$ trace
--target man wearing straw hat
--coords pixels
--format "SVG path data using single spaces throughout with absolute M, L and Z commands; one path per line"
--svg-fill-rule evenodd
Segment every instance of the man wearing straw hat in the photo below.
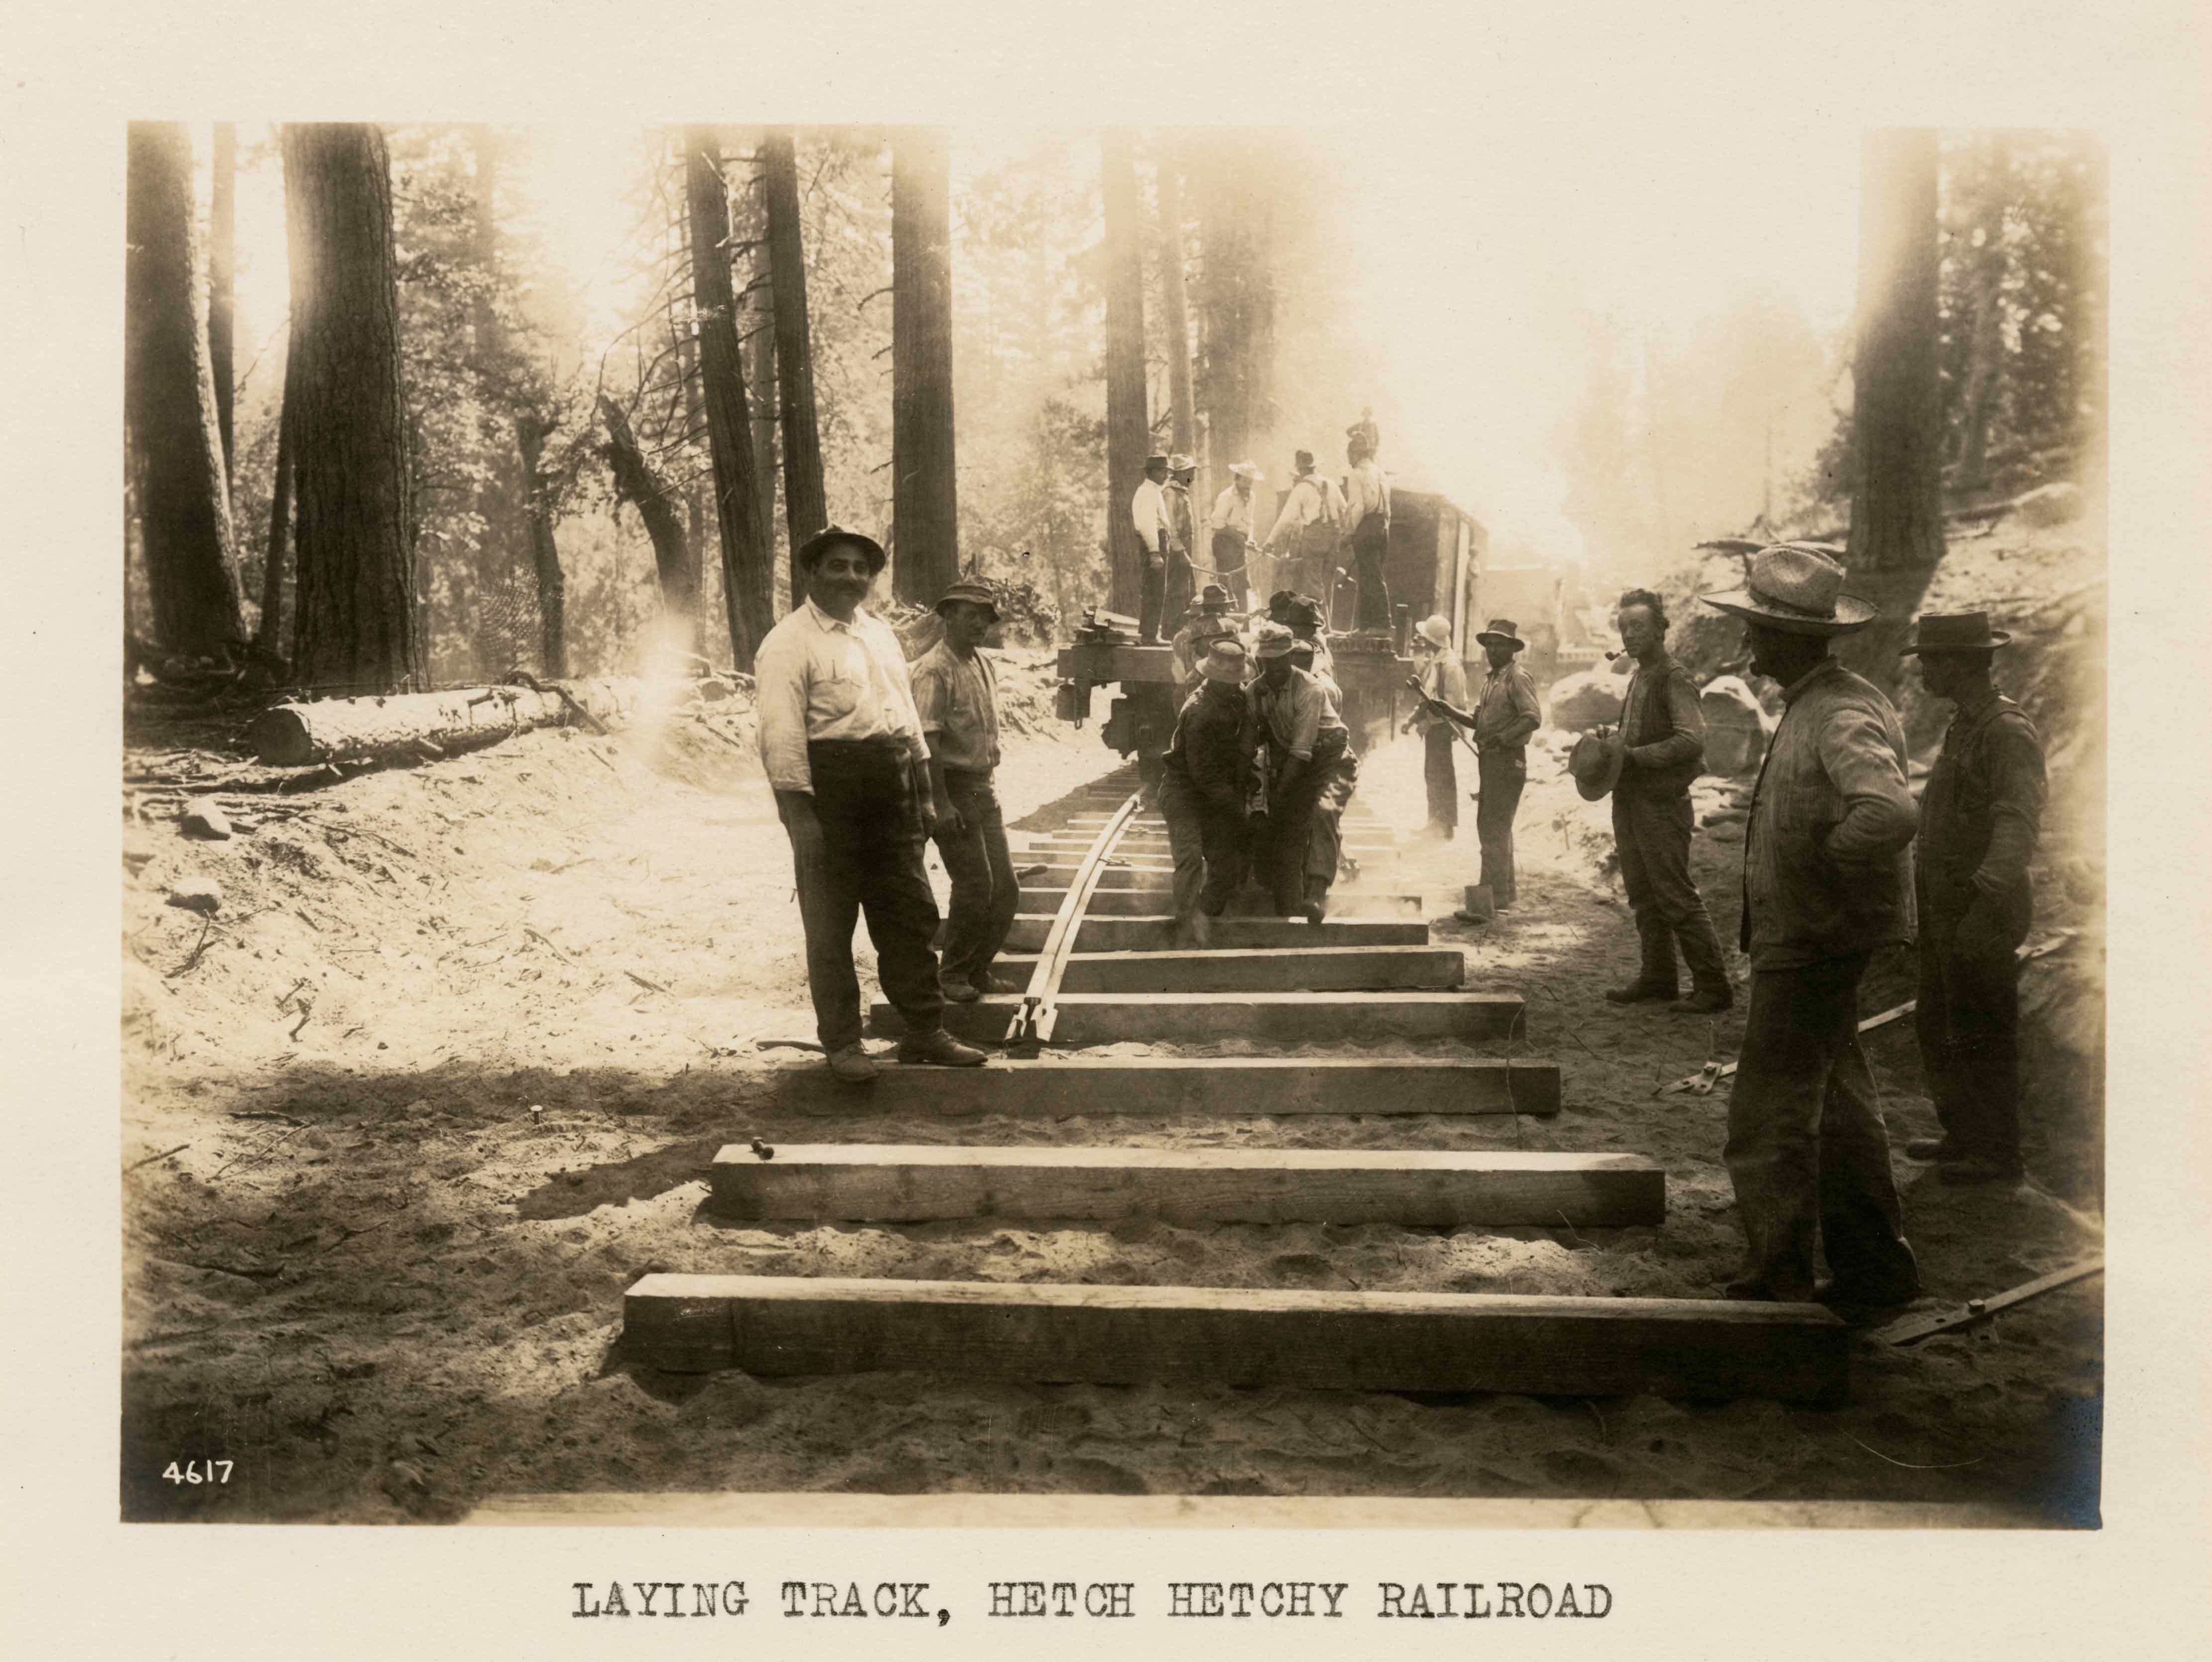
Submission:
M 1190 494 L 1197 466 L 1194 457 L 1178 452 L 1169 458 L 1169 478 L 1163 489 L 1169 525 L 1170 549 L 1164 601 L 1164 617 L 1169 621 L 1183 616 L 1190 607 L 1196 582 L 1193 562 L 1197 547 L 1194 513 Z
M 1937 1174 L 1946 1183 L 2016 1182 L 2022 1174 L 2019 1131 L 2017 949 L 2027 937 L 2033 910 L 2028 865 L 2037 842 L 2047 786 L 2039 737 L 2024 713 L 1991 683 L 1993 653 L 2010 639 L 1978 612 L 1922 616 L 1902 653 L 1917 656 L 1927 693 L 1954 703 L 1954 714 L 1922 798 L 1916 864 L 1919 916 L 1917 1029 L 1926 1077 L 1943 1136 L 1906 1145 L 1908 1157 L 1937 1161 Z
M 1265 477 L 1254 463 L 1241 461 L 1230 465 L 1231 482 L 1216 497 L 1210 517 L 1212 578 L 1252 597 L 1253 609 L 1256 610 L 1256 597 L 1266 592 L 1266 587 L 1245 572 L 1254 541 L 1254 489 Z
M 1199 664 L 1200 683 L 1182 707 L 1170 746 L 1163 760 L 1158 804 L 1168 825 L 1173 863 L 1174 944 L 1202 949 L 1209 944 L 1210 919 L 1219 915 L 1244 876 L 1248 866 L 1246 803 L 1249 783 L 1249 705 L 1243 689 L 1248 659 L 1243 645 L 1231 634 L 1211 640 Z
M 1349 748 L 1349 733 L 1323 682 L 1293 662 L 1294 636 L 1280 624 L 1265 622 L 1257 630 L 1256 651 L 1261 670 L 1251 691 L 1259 739 L 1267 750 L 1269 825 L 1265 867 L 1278 916 L 1304 915 L 1310 923 L 1322 923 L 1341 855 L 1340 820 L 1357 783 L 1357 765 Z
M 1459 813 L 1455 761 L 1456 738 L 1449 716 L 1434 706 L 1463 709 L 1469 701 L 1465 670 L 1451 647 L 1449 622 L 1438 614 L 1417 624 L 1413 645 L 1420 661 L 1416 678 L 1425 701 L 1418 705 L 1401 725 L 1401 732 L 1417 731 L 1423 737 L 1427 816 L 1420 837 L 1449 840 L 1455 836 Z
M 791 844 L 818 1037 L 835 1077 L 853 1085 L 872 1083 L 878 1072 L 862 1044 L 862 1015 L 852 944 L 857 915 L 865 913 L 884 992 L 908 1028 L 897 1049 L 901 1062 L 980 1065 L 984 1053 L 954 1040 L 941 1026 L 944 998 L 931 942 L 939 919 L 922 859 L 922 839 L 932 830 L 932 803 L 919 782 L 929 759 L 902 649 L 889 626 L 860 605 L 887 561 L 884 549 L 872 538 L 832 525 L 799 546 L 793 558 L 805 597 L 766 636 L 756 658 L 759 749 Z
M 1917 815 L 1906 783 L 1905 737 L 1897 712 L 1880 690 L 1829 655 L 1830 640 L 1875 620 L 1874 606 L 1841 592 L 1844 570 L 1826 549 L 1782 543 L 1753 556 L 1744 588 L 1702 597 L 1706 604 L 1745 620 L 1753 670 L 1778 682 L 1786 707 L 1755 789 L 1746 835 L 1742 943 L 1752 961 L 1751 992 L 1723 1148 L 1747 1242 L 1744 1270 L 1726 1289 L 1730 1298 L 1826 1301 L 1852 1310 L 1896 1305 L 1918 1296 L 1917 1263 L 1905 1239 L 1874 1078 L 1857 1037 L 1856 991 L 1874 951 L 1913 936 L 1911 849 Z M 1815 1286 L 1815 1240 L 1824 1247 L 1832 1279 Z
M 969 579 L 951 585 L 934 608 L 945 623 L 942 638 L 912 666 L 911 678 L 919 719 L 930 751 L 927 767 L 936 818 L 934 840 L 952 885 L 939 982 L 946 999 L 964 1004 L 1000 989 L 988 974 L 1018 912 L 1018 887 L 993 779 L 1000 757 L 994 670 L 979 648 L 1000 615 L 990 589 Z

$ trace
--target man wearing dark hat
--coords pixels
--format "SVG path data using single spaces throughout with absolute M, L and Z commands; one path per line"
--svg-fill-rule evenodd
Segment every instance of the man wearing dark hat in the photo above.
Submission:
M 1364 422 L 1352 428 L 1346 452 L 1350 470 L 1345 483 L 1343 523 L 1347 526 L 1358 584 L 1357 628 L 1388 631 L 1391 627 L 1391 605 L 1382 563 L 1387 552 L 1391 512 L 1390 493 L 1387 479 L 1375 458 L 1376 445 Z
M 1018 911 L 1018 889 L 993 780 L 1000 757 L 994 670 L 979 648 L 1000 616 L 991 590 L 979 582 L 963 579 L 949 588 L 935 606 L 945 624 L 943 637 L 912 666 L 911 676 L 918 716 L 929 748 L 928 772 L 937 822 L 934 839 L 951 883 L 947 936 L 939 978 L 945 998 L 955 1002 L 972 1002 L 988 992 L 1013 990 L 995 985 L 989 972 Z
M 1139 644 L 1157 646 L 1163 611 L 1166 569 L 1172 537 L 1164 488 L 1169 474 L 1169 457 L 1155 453 L 1146 459 L 1143 479 L 1133 494 L 1131 508 L 1132 519 L 1140 547 L 1139 599 Z
M 1243 687 L 1247 668 L 1245 648 L 1232 634 L 1210 640 L 1199 667 L 1201 679 L 1182 708 L 1162 769 L 1158 804 L 1168 825 L 1173 863 L 1174 944 L 1202 948 L 1209 944 L 1209 919 L 1220 914 L 1245 875 L 1248 864 L 1246 806 L 1250 770 L 1250 707 Z
M 1343 494 L 1334 481 L 1316 474 L 1314 452 L 1302 449 L 1294 452 L 1295 478 L 1265 542 L 1274 567 L 1272 581 L 1296 591 L 1326 594 L 1334 582 L 1345 505 Z
M 985 1058 L 944 1032 L 937 961 L 930 944 L 939 919 L 921 853 L 933 814 L 923 781 L 928 756 L 900 644 L 890 628 L 860 606 L 887 556 L 874 540 L 833 525 L 805 543 L 794 555 L 805 597 L 764 639 L 755 660 L 760 754 L 792 846 L 818 1036 L 834 1074 L 846 1083 L 868 1083 L 878 1073 L 861 1043 L 862 1015 L 851 943 L 857 914 L 865 913 L 884 991 L 908 1028 L 897 1049 L 901 1062 L 974 1066 Z
M 1322 611 L 1320 602 L 1313 597 L 1300 593 L 1288 593 L 1278 616 L 1271 609 L 1271 616 L 1290 630 L 1295 640 L 1306 650 L 1301 655 L 1310 659 L 1300 665 L 1334 683 L 1334 657 L 1322 632 Z
M 1169 457 L 1169 478 L 1163 489 L 1169 524 L 1170 551 L 1164 598 L 1163 618 L 1173 619 L 1185 616 L 1191 605 L 1196 581 L 1193 563 L 1196 545 L 1194 507 L 1190 495 L 1197 465 L 1195 458 L 1182 452 Z
M 1269 825 L 1266 870 L 1278 916 L 1303 915 L 1316 925 L 1322 921 L 1341 854 L 1340 820 L 1357 785 L 1357 763 L 1349 749 L 1349 732 L 1320 677 L 1297 667 L 1291 658 L 1295 639 L 1286 628 L 1271 622 L 1260 626 L 1256 647 L 1261 670 L 1251 690 L 1260 741 L 1267 751 Z
M 1984 611 L 1921 616 L 1904 655 L 1917 655 L 1925 690 L 1956 707 L 1939 759 L 1923 789 L 1916 848 L 1919 982 L 1915 1018 L 1925 1073 L 1943 1134 L 1941 1139 L 1907 1144 L 1909 1157 L 1938 1162 L 1938 1176 L 1948 1183 L 2013 1182 L 2022 1174 L 2018 1119 L 2016 949 L 2027 937 L 2033 912 L 2028 864 L 2036 846 L 2046 792 L 2045 761 L 2037 730 L 2016 704 L 1996 691 L 1990 676 L 1994 653 L 2010 636 L 1992 628 Z
M 1238 634 L 1228 591 L 1218 584 L 1207 584 L 1188 608 L 1188 619 L 1174 638 L 1171 647 L 1171 671 L 1179 700 L 1197 690 L 1200 661 L 1210 640 Z
M 1677 997 L 1676 946 L 1691 973 L 1691 997 L 1676 1008 L 1692 1014 L 1714 1014 L 1731 1007 L 1734 994 L 1715 928 L 1689 869 L 1693 821 L 1687 788 L 1702 771 L 1705 726 L 1696 683 L 1666 651 L 1667 616 L 1662 598 L 1651 590 L 1638 588 L 1621 594 L 1615 619 L 1625 652 L 1635 660 L 1609 761 L 1619 766 L 1613 794 L 1613 817 L 1624 884 L 1642 946 L 1639 972 L 1633 980 L 1605 994 L 1611 1002 L 1672 1001 Z
M 1844 569 L 1825 548 L 1783 543 L 1753 557 L 1745 588 L 1703 597 L 1707 604 L 1745 619 L 1753 670 L 1781 684 L 1785 707 L 1755 790 L 1746 835 L 1742 943 L 1752 961 L 1751 992 L 1723 1148 L 1748 1246 L 1743 1271 L 1727 1289 L 1729 1297 L 1796 1301 L 1816 1296 L 1848 1309 L 1894 1305 L 1917 1296 L 1920 1280 L 1905 1238 L 1875 1082 L 1857 1036 L 1856 992 L 1873 952 L 1913 935 L 1910 846 L 1917 817 L 1906 782 L 1905 737 L 1897 713 L 1880 690 L 1828 655 L 1831 640 L 1874 621 L 1875 608 L 1841 592 Z M 1824 1246 L 1832 1280 L 1817 1289 L 1814 1277 L 1815 1239 Z

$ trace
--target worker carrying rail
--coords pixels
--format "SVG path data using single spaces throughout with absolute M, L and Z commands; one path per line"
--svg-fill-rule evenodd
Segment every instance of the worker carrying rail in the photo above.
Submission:
M 1257 734 L 1267 767 L 1268 826 L 1259 864 L 1272 889 L 1276 914 L 1322 922 L 1342 852 L 1340 822 L 1357 785 L 1358 765 L 1350 748 L 1350 734 L 1330 695 L 1334 686 L 1297 665 L 1291 655 L 1298 641 L 1284 626 L 1267 622 L 1258 628 L 1256 647 L 1261 670 L 1251 689 Z
M 1232 635 L 1212 639 L 1199 664 L 1200 681 L 1182 707 L 1162 768 L 1158 803 L 1168 828 L 1173 862 L 1173 945 L 1203 948 L 1210 945 L 1210 919 L 1220 915 L 1247 874 L 1249 859 L 1246 800 L 1250 781 L 1252 708 L 1244 688 L 1248 659 L 1244 646 Z

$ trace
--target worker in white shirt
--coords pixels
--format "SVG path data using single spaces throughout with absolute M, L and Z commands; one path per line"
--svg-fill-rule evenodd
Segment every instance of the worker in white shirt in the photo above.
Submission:
M 1389 594 L 1382 573 L 1382 560 L 1387 550 L 1391 508 L 1389 484 L 1375 457 L 1375 446 L 1365 421 L 1352 427 L 1346 454 L 1351 470 L 1345 482 L 1345 523 L 1350 529 L 1350 544 L 1358 586 L 1355 627 L 1359 629 L 1389 631 L 1392 627 Z
M 1255 587 L 1246 573 L 1249 555 L 1256 551 L 1254 536 L 1254 488 L 1265 476 L 1255 464 L 1245 460 L 1231 465 L 1231 482 L 1217 495 L 1210 519 L 1212 576 L 1225 585 L 1234 583 L 1246 592 L 1249 609 L 1258 611 L 1267 586 Z
M 1334 588 L 1344 526 L 1345 497 L 1334 481 L 1317 474 L 1312 452 L 1300 449 L 1294 453 L 1295 478 L 1267 539 L 1266 549 L 1274 563 L 1271 585 L 1326 599 Z
M 1155 453 L 1146 459 L 1143 479 L 1132 498 L 1131 514 L 1140 549 L 1139 644 L 1158 645 L 1169 553 L 1173 538 L 1169 508 L 1164 488 L 1169 474 L 1169 457 Z
M 979 1065 L 985 1056 L 944 1031 L 938 961 L 930 944 L 939 919 L 921 856 L 934 816 L 925 781 L 928 754 L 897 636 L 860 605 L 887 559 L 872 538 L 832 525 L 802 544 L 793 560 L 805 597 L 765 638 L 755 659 L 759 744 L 780 816 L 790 837 L 818 1037 L 835 1077 L 854 1085 L 872 1083 L 878 1071 L 861 1044 L 862 1015 L 852 944 L 857 915 L 865 913 L 882 986 L 908 1028 L 896 1049 L 901 1063 Z

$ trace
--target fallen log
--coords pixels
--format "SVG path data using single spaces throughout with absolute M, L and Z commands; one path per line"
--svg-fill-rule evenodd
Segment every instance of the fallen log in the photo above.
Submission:
M 358 760 L 419 759 L 426 742 L 445 751 L 477 747 L 532 728 L 560 725 L 574 718 L 570 703 L 601 723 L 626 722 L 636 707 L 642 685 L 635 680 L 596 679 L 552 683 L 542 692 L 513 685 L 442 692 L 295 702 L 274 707 L 254 719 L 246 737 L 264 765 L 295 766 Z

